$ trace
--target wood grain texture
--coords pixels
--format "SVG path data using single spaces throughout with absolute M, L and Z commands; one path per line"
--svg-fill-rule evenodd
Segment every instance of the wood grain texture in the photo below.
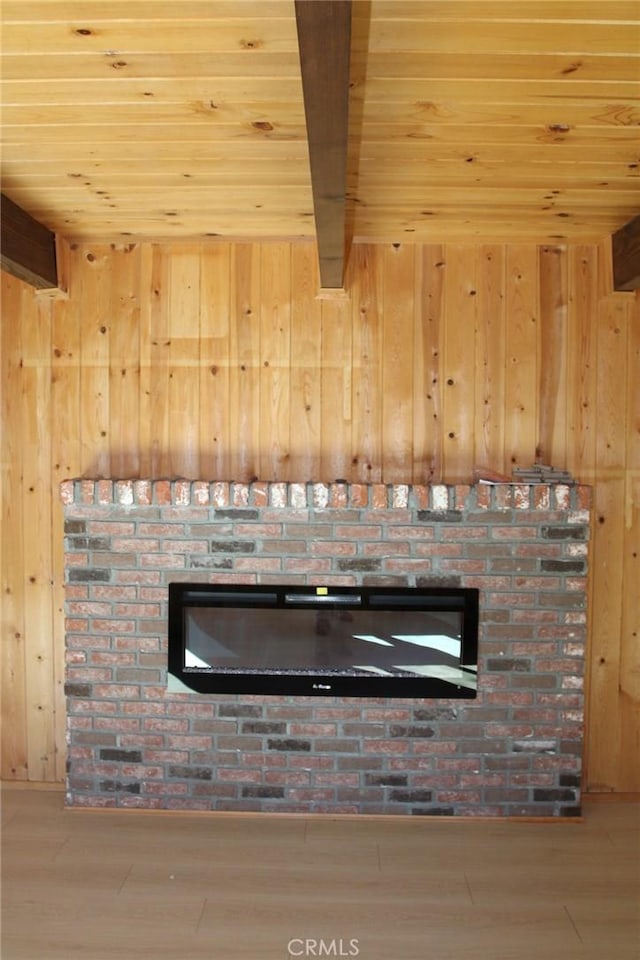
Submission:
M 568 468 L 588 482 L 593 483 L 596 462 L 597 402 L 596 325 L 583 322 L 585 317 L 594 317 L 597 313 L 598 291 L 598 267 L 601 259 L 596 248 L 580 245 L 571 248 L 569 252 L 568 287 L 567 343 L 571 351 L 567 358 L 567 451 L 566 460 Z
M 229 244 L 216 244 L 203 247 L 200 281 L 200 395 L 199 432 L 201 451 L 199 474 L 204 477 L 228 476 L 230 467 L 229 421 L 230 414 L 229 407 L 231 311 L 229 278 L 231 249 Z
M 21 789 L 3 791 L 3 953 L 7 960 L 68 960 L 73 943 L 94 960 L 107 960 L 116 955 L 128 960 L 147 953 L 173 960 L 182 957 L 205 960 L 216 954 L 246 960 L 278 960 L 303 948 L 330 951 L 377 960 L 414 960 L 423 956 L 483 958 L 530 960 L 568 956 L 594 960 L 613 954 L 619 960 L 635 960 L 638 930 L 638 803 L 587 804 L 583 823 L 455 822 L 434 818 L 360 818 L 340 819 L 264 816 L 64 810 L 60 793 Z
M 38 289 L 55 288 L 58 283 L 55 234 L 23 210 L 12 200 L 2 194 L 0 203 L 1 209 L 0 261 L 3 269 Z
M 437 483 L 443 479 L 443 359 L 443 339 L 445 326 L 444 309 L 445 248 L 440 245 L 429 245 L 418 251 L 419 264 L 416 272 L 417 282 L 416 296 L 419 309 L 416 321 L 414 379 L 416 390 L 414 409 L 414 421 L 416 425 L 414 464 L 414 478 L 418 481 Z
M 539 298 L 537 270 L 537 249 L 531 245 L 509 249 L 507 256 L 506 331 L 505 400 L 505 429 L 506 463 L 508 470 L 526 464 L 534 459 L 537 442 L 539 391 L 540 336 L 539 329 Z M 545 344 L 545 349 L 553 349 L 553 344 Z
M 321 381 L 317 374 L 321 364 L 321 302 L 314 297 L 319 285 L 317 252 L 314 244 L 294 244 L 291 253 L 291 365 L 290 440 L 289 476 L 293 479 L 301 476 L 316 477 L 320 475 L 321 446 Z
M 611 300 L 600 304 L 597 332 L 597 390 L 598 418 L 594 494 L 594 527 L 591 557 L 594 571 L 592 602 L 592 638 L 597 638 L 596 655 L 591 657 L 589 684 L 591 708 L 609 721 L 589 728 L 587 767 L 589 779 L 595 790 L 611 790 L 621 763 L 622 727 L 625 710 L 621 705 L 622 612 L 626 602 L 623 592 L 625 555 L 624 548 L 626 427 L 627 421 L 628 332 L 629 314 L 626 302 Z M 598 767 L 594 769 L 594 754 L 598 759 Z
M 414 393 L 412 351 L 415 322 L 415 248 L 410 245 L 392 245 L 384 250 L 383 265 L 384 291 L 394 290 L 393 297 L 385 297 L 381 331 L 382 365 L 381 389 L 382 403 L 381 452 L 385 462 L 385 475 L 389 482 L 404 482 L 412 460 L 413 432 L 412 414 Z
M 33 545 L 25 547 L 22 496 L 23 454 L 21 416 L 23 373 L 22 326 L 36 306 L 26 285 L 8 274 L 2 273 L 2 293 L 3 321 L 0 325 L 2 374 L 2 429 L 0 436 L 2 467 L 0 478 L 2 497 L 0 550 L 2 581 L 2 591 L 0 595 L 2 632 L 2 733 L 1 770 L 3 779 L 29 780 L 28 745 L 30 725 L 26 705 L 26 677 L 25 570 Z M 7 315 L 20 319 L 10 323 L 3 320 Z
M 356 469 L 357 478 L 361 482 L 380 482 L 382 474 L 381 455 L 382 434 L 381 427 L 383 384 L 382 360 L 384 349 L 382 337 L 383 310 L 384 249 L 380 247 L 359 245 L 352 249 L 350 256 L 353 338 L 352 383 L 354 394 L 354 418 L 352 440 L 354 451 L 352 461 Z
M 627 358 L 628 362 L 626 389 L 626 439 L 623 550 L 623 570 L 620 668 L 621 726 L 621 756 L 640 754 L 638 734 L 640 719 L 640 645 L 637 640 L 640 635 L 640 605 L 638 601 L 640 577 L 640 551 L 638 547 L 640 540 L 640 391 L 638 387 L 640 375 L 640 295 L 636 294 L 634 301 L 628 304 Z M 640 790 L 640 764 L 636 764 L 635 771 L 629 770 L 628 789 Z
M 55 714 L 57 693 L 55 683 L 55 650 L 52 640 L 52 603 L 51 580 L 53 543 L 52 512 L 54 504 L 50 494 L 50 485 L 42 482 L 43 477 L 50 476 L 53 451 L 49 426 L 52 418 L 51 376 L 50 309 L 48 301 L 36 300 L 35 309 L 29 311 L 22 332 L 22 380 L 19 442 L 23 451 L 20 501 L 25 552 L 24 585 L 24 654 L 25 706 L 28 731 L 27 746 L 27 764 L 31 776 L 38 780 L 51 780 L 56 772 Z
M 541 346 L 539 423 L 538 432 L 538 457 L 542 463 L 554 463 L 564 456 L 567 440 L 565 435 L 567 419 L 565 386 L 566 382 L 567 318 L 567 252 L 564 247 L 541 247 L 539 254 L 541 261 L 539 269 L 540 331 Z M 552 349 L 545 348 L 549 344 L 554 344 Z
M 640 217 L 635 217 L 621 228 L 615 232 L 612 238 L 612 248 L 614 283 L 614 289 L 618 291 L 630 291 L 640 289 Z
M 542 449 L 594 490 L 586 789 L 622 792 L 637 789 L 638 688 L 636 659 L 638 531 L 638 300 L 633 294 L 610 293 L 604 245 L 581 245 L 556 253 L 527 244 L 354 245 L 348 268 L 346 296 L 323 299 L 317 297 L 317 258 L 313 243 L 174 243 L 79 244 L 70 251 L 69 299 L 59 301 L 37 294 L 21 281 L 3 274 L 2 373 L 2 575 L 3 777 L 59 780 L 64 762 L 62 671 L 65 644 L 62 602 L 63 546 L 57 484 L 68 476 L 190 477 L 194 479 L 384 482 L 468 482 L 477 463 L 509 474 L 514 465 L 530 465 Z
M 508 476 L 510 471 L 505 463 L 504 434 L 506 334 L 505 274 L 506 260 L 504 247 L 497 245 L 485 245 L 478 251 L 479 259 L 478 271 L 481 279 L 477 289 L 478 304 L 476 346 L 475 415 L 474 433 L 475 439 L 475 464 L 480 467 L 490 465 L 495 470 Z
M 456 482 L 466 482 L 472 474 L 476 459 L 474 429 L 474 409 L 476 369 L 477 291 L 477 260 L 478 248 L 451 244 L 446 250 L 444 270 L 443 357 L 442 369 L 443 449 L 443 474 Z
M 352 438 L 352 383 L 353 361 L 353 336 L 351 303 L 347 300 L 325 300 L 321 300 L 321 366 L 318 372 L 321 382 L 321 445 L 320 478 L 349 479 L 353 471 Z
M 233 248 L 230 279 L 232 304 L 230 341 L 232 369 L 229 404 L 230 415 L 229 434 L 231 457 L 231 478 L 243 481 L 260 478 L 260 452 L 261 448 L 260 423 L 259 363 L 260 359 L 260 247 L 256 244 L 244 244 Z
M 351 0 L 317 0 L 313 3 L 296 0 L 295 9 L 303 92 L 319 261 L 320 282 L 323 288 L 343 288 L 346 260 L 346 187 L 349 128 L 349 95 L 351 24 Z
M 601 3 L 554 0 L 509 3 L 492 0 L 374 0 L 355 4 L 350 52 L 346 3 L 303 0 L 297 8 L 318 54 L 300 56 L 295 4 L 287 0 L 185 0 L 173 6 L 165 0 L 73 3 L 8 0 L 2 6 L 3 191 L 50 230 L 75 240 L 200 239 L 213 232 L 229 241 L 315 237 L 314 200 L 321 259 L 336 266 L 336 276 L 321 283 L 338 283 L 345 256 L 344 217 L 349 241 L 435 243 L 594 243 L 610 236 L 638 215 L 637 171 L 639 10 L 634 0 Z M 319 92 L 315 109 L 304 108 L 303 78 Z

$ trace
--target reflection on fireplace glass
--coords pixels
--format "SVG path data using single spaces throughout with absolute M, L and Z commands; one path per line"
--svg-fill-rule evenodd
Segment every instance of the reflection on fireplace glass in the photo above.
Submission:
M 360 696 L 436 696 L 475 697 L 477 687 L 477 647 L 478 591 L 470 590 L 343 588 L 276 587 L 224 588 L 213 585 L 170 585 L 169 668 L 186 686 L 201 692 L 332 693 Z

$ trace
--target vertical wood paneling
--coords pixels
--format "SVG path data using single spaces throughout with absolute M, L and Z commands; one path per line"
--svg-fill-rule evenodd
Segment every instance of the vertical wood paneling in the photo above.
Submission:
M 71 295 L 52 304 L 51 327 L 52 362 L 51 379 L 51 420 L 52 484 L 54 489 L 62 480 L 81 475 L 83 470 L 80 443 L 81 432 L 80 427 L 81 390 L 80 363 L 82 334 L 80 306 L 72 282 L 79 277 L 81 265 L 81 251 L 68 249 L 65 262 L 69 272 Z M 64 706 L 65 644 L 64 615 L 64 554 L 60 547 L 64 540 L 64 522 L 62 506 L 54 496 L 52 503 L 51 541 L 52 547 L 52 580 L 53 634 L 52 638 L 55 712 L 54 720 L 55 764 L 55 779 L 59 780 L 64 778 L 66 759 L 64 748 L 66 729 L 66 718 Z
M 567 404 L 565 389 L 566 382 L 568 297 L 567 252 L 565 247 L 544 247 L 539 249 L 539 317 L 540 341 L 544 348 L 540 351 L 539 374 L 539 417 L 537 455 L 541 462 L 554 465 L 564 460 L 566 448 Z M 554 346 L 547 350 L 549 344 Z
M 256 244 L 242 244 L 234 247 L 231 259 L 231 325 L 230 344 L 231 348 L 230 395 L 230 443 L 231 479 L 243 481 L 259 478 L 261 442 L 259 417 L 260 413 L 260 315 L 259 311 L 260 289 L 260 247 Z
M 351 252 L 350 290 L 352 298 L 353 351 L 352 374 L 353 404 L 353 477 L 361 482 L 382 482 L 381 426 L 383 402 L 382 373 L 382 315 L 384 311 L 383 258 L 384 248 L 365 245 L 356 245 Z
M 215 480 L 239 480 L 468 481 L 477 463 L 509 474 L 514 464 L 529 465 L 540 455 L 596 487 L 592 548 L 587 787 L 592 790 L 640 790 L 635 754 L 639 735 L 638 609 L 640 392 L 638 300 L 602 287 L 607 272 L 598 245 L 542 250 L 528 245 L 353 247 L 344 295 L 318 298 L 316 254 L 313 244 L 144 244 L 127 247 L 81 243 L 69 251 L 69 299 L 55 301 L 35 295 L 24 283 L 3 275 L 2 364 L 2 593 L 3 777 L 59 780 L 64 762 L 62 515 L 57 502 L 59 480 L 70 475 L 189 476 Z
M 88 246 L 83 251 L 82 269 L 79 294 L 82 313 L 81 365 L 80 372 L 81 380 L 80 435 L 82 450 L 83 474 L 87 476 L 106 477 L 111 475 L 109 431 L 110 427 L 109 404 L 109 343 L 111 323 L 114 315 L 112 308 L 112 271 L 114 259 L 109 246 Z
M 291 438 L 289 474 L 291 478 L 308 478 L 313 480 L 320 478 L 321 402 L 321 385 L 318 371 L 321 366 L 321 305 L 315 295 L 319 284 L 316 249 L 312 243 L 292 245 L 291 276 L 291 387 L 290 420 Z
M 168 414 L 170 462 L 170 474 L 195 479 L 199 472 L 200 439 L 199 435 L 200 387 L 200 277 L 201 263 L 199 246 L 190 244 L 179 244 L 170 259 L 168 304 L 169 308 L 169 410 Z
M 475 461 L 474 411 L 476 366 L 477 286 L 477 247 L 450 245 L 446 253 L 444 334 L 443 432 L 444 474 L 449 482 L 468 480 L 472 474 Z
M 513 467 L 530 465 L 535 458 L 538 424 L 538 367 L 539 317 L 537 265 L 537 251 L 535 247 L 522 246 L 516 248 L 510 247 L 507 254 L 506 339 L 505 392 L 505 445 L 507 474 Z
M 442 358 L 445 258 L 444 248 L 437 245 L 429 245 L 417 251 L 416 287 L 417 307 L 414 340 L 414 466 L 413 477 L 416 482 L 440 482 L 443 476 L 442 423 L 443 410 L 442 383 Z
M 148 315 L 150 340 L 149 357 L 150 362 L 149 379 L 150 402 L 147 408 L 149 420 L 148 426 L 150 430 L 152 451 L 151 456 L 152 477 L 167 477 L 171 475 L 170 410 L 170 392 L 171 324 L 170 301 L 170 257 L 167 249 L 155 246 L 153 256 L 151 282 L 151 303 Z
M 597 298 L 598 266 L 597 249 L 581 245 L 570 249 L 569 260 L 569 299 L 567 345 L 568 356 L 566 393 L 567 399 L 566 466 L 585 482 L 592 482 L 596 463 L 597 402 L 596 325 L 593 321 L 598 315 Z
M 289 480 L 290 432 L 290 381 L 291 347 L 290 333 L 291 259 L 290 244 L 284 243 L 264 244 L 261 251 L 260 322 L 260 408 L 259 413 L 261 445 L 260 475 L 279 480 Z
M 595 505 L 592 559 L 594 573 L 592 588 L 592 652 L 589 683 L 591 720 L 588 750 L 588 788 L 595 790 L 611 790 L 616 782 L 621 763 L 621 740 L 622 712 L 619 708 L 620 688 L 623 588 L 625 492 L 624 460 L 626 443 L 625 432 L 627 397 L 627 380 L 628 314 L 625 301 L 611 299 L 601 303 L 597 332 L 597 383 L 598 429 L 596 448 Z M 600 724 L 592 722 L 595 715 L 604 719 Z M 594 756 L 598 758 L 597 768 L 593 764 Z
M 477 291 L 478 306 L 477 312 L 475 417 L 475 464 L 479 467 L 488 467 L 500 473 L 509 475 L 505 462 L 504 439 L 506 320 L 505 311 L 505 250 L 503 246 L 482 246 L 479 252 L 478 268 L 480 280 Z
M 415 295 L 415 248 L 410 245 L 394 244 L 385 248 L 383 261 L 384 309 L 382 320 L 382 421 L 381 440 L 383 455 L 383 480 L 388 483 L 405 482 L 412 469 L 413 417 L 413 350 Z
M 636 292 L 634 303 L 628 303 L 629 316 L 627 349 L 628 365 L 627 379 L 626 460 L 626 482 L 623 545 L 622 608 L 620 643 L 620 689 L 621 731 L 620 760 L 623 765 L 626 759 L 636 757 L 637 762 L 628 764 L 627 790 L 640 793 L 640 293 Z
M 25 549 L 24 633 L 25 677 L 25 704 L 28 729 L 27 760 L 30 778 L 43 781 L 54 779 L 56 770 L 55 717 L 55 674 L 53 637 L 51 576 L 52 572 L 52 513 L 53 503 L 49 483 L 43 483 L 42 478 L 51 476 L 52 453 L 50 425 L 52 415 L 51 404 L 51 300 L 36 298 L 35 309 L 29 310 L 22 324 L 22 353 L 21 426 L 20 441 L 23 447 L 22 496 L 22 512 Z
M 114 259 L 114 268 L 112 274 L 112 313 L 109 342 L 109 422 L 110 462 L 112 475 L 119 477 L 137 476 L 140 468 L 138 426 L 140 422 L 140 304 L 139 295 L 140 267 L 140 249 L 138 245 L 131 244 L 122 248 L 122 254 Z
M 152 357 L 154 350 L 152 342 L 153 317 L 157 308 L 158 296 L 155 285 L 157 281 L 157 264 L 160 258 L 157 244 L 141 244 L 140 255 L 140 278 L 139 282 L 140 300 L 139 345 L 140 373 L 139 421 L 138 428 L 140 477 L 161 476 L 155 468 L 155 422 L 161 411 L 155 409 L 153 393 L 155 371 L 152 368 Z
M 231 249 L 229 244 L 220 244 L 203 247 L 200 280 L 200 417 L 199 422 L 200 456 L 199 474 L 202 479 L 213 479 L 229 476 L 230 462 L 229 393 L 230 375 L 230 263 Z
M 52 448 L 55 453 L 53 465 L 53 478 L 56 483 L 82 472 L 81 433 L 81 381 L 82 319 L 78 297 L 72 293 L 69 299 L 52 303 L 51 330 L 52 367 L 51 376 L 52 408 L 55 413 L 51 424 Z M 69 269 L 74 277 L 79 277 L 82 264 L 82 253 L 77 249 L 69 252 Z
M 321 381 L 321 480 L 350 479 L 352 469 L 351 440 L 352 422 L 352 320 L 350 299 L 335 297 L 321 300 L 322 332 L 322 361 L 319 373 Z
M 23 401 L 22 392 L 23 359 L 22 342 L 22 327 L 28 320 L 29 313 L 36 309 L 34 297 L 20 281 L 3 273 L 2 319 L 0 325 L 0 335 L 2 370 L 2 389 L 1 393 L 2 427 L 0 434 L 2 464 L 1 483 L 2 498 L 0 552 L 2 570 L 0 602 L 2 610 L 1 622 L 2 628 L 1 648 L 2 652 L 2 729 L 1 774 L 4 779 L 27 780 L 29 776 L 28 757 L 29 718 L 26 707 L 25 557 L 31 551 L 31 544 L 25 547 L 22 509 L 23 453 L 21 415 Z

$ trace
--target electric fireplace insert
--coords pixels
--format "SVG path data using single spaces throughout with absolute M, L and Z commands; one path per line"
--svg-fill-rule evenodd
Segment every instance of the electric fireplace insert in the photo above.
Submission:
M 194 583 L 169 584 L 169 674 L 191 691 L 206 694 L 224 693 L 369 697 L 452 698 L 472 699 L 477 696 L 478 590 L 471 588 L 450 588 L 225 585 Z

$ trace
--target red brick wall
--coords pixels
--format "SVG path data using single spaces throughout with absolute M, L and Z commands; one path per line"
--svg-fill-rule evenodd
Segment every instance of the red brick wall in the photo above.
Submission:
M 579 812 L 583 717 L 583 688 L 590 491 L 584 487 L 539 485 L 413 486 L 75 480 L 61 484 L 65 516 L 69 805 L 297 812 L 565 816 Z M 456 585 L 480 588 L 479 694 L 476 701 L 396 700 L 198 695 L 166 691 L 167 584 L 173 580 L 258 583 Z

